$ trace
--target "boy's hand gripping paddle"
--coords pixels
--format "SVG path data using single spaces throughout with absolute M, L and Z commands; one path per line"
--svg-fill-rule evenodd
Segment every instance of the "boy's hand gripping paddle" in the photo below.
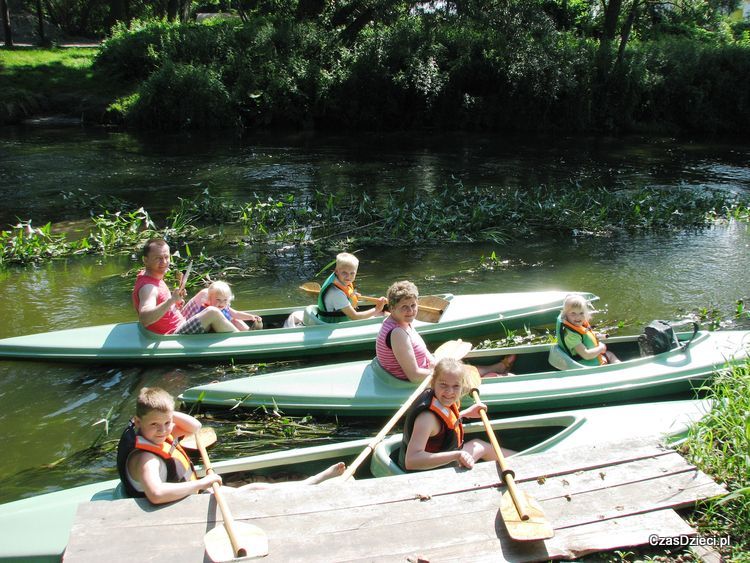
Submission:
M 212 561 L 217 562 L 231 561 L 240 558 L 260 557 L 268 554 L 268 540 L 264 531 L 257 526 L 246 523 L 235 521 L 221 491 L 221 487 L 216 483 L 212 484 L 214 496 L 222 514 L 223 526 L 215 526 L 204 537 L 207 555 Z M 209 458 L 199 432 L 194 434 L 196 444 L 199 450 L 207 473 L 213 473 Z

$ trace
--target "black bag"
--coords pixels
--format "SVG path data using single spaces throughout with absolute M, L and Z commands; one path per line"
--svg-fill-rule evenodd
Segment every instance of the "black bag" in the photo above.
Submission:
M 644 328 L 643 334 L 639 336 L 638 340 L 641 356 L 649 356 L 663 353 L 678 347 L 679 343 L 676 335 L 670 323 L 660 320 L 654 320 Z

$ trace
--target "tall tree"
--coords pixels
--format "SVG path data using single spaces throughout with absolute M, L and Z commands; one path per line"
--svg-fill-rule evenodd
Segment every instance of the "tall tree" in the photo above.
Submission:
M 44 47 L 48 43 L 45 35 L 44 26 L 44 18 L 42 4 L 42 0 L 36 0 L 36 8 L 38 24 L 39 45 Z
M 3 27 L 4 31 L 5 45 L 7 47 L 13 47 L 12 33 L 10 17 L 8 5 L 6 0 L 0 0 L 0 11 L 2 14 Z

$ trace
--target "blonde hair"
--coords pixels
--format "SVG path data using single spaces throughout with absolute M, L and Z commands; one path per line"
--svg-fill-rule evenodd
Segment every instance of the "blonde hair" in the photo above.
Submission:
M 418 287 L 410 281 L 404 280 L 405 281 L 394 282 L 388 289 L 387 294 L 388 304 L 390 309 L 393 310 L 402 299 L 409 298 L 419 299 Z
M 219 295 L 225 297 L 228 301 L 232 301 L 235 298 L 228 283 L 221 281 L 213 281 L 208 288 L 208 296 L 210 301 L 213 296 Z
M 359 261 L 355 255 L 345 252 L 341 252 L 336 257 L 336 268 L 348 266 L 358 270 Z
M 435 366 L 431 383 L 432 390 L 433 388 L 434 390 L 440 376 L 448 373 L 457 374 L 460 376 L 461 386 L 461 396 L 466 395 L 470 390 L 471 385 L 468 376 L 467 366 L 460 360 L 448 357 L 440 360 Z
M 136 416 L 142 417 L 155 410 L 164 413 L 170 413 L 174 411 L 175 403 L 174 399 L 168 392 L 161 388 L 157 387 L 143 387 L 140 391 L 136 403 Z
M 566 317 L 569 312 L 573 309 L 581 309 L 584 313 L 585 320 L 588 322 L 591 317 L 591 307 L 589 302 L 580 294 L 568 294 L 565 298 L 563 305 L 563 317 Z

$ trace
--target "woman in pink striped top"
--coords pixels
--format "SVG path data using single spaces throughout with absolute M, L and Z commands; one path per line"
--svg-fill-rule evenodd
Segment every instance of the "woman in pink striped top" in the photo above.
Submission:
M 399 281 L 389 287 L 387 294 L 390 315 L 383 323 L 376 341 L 376 356 L 382 367 L 396 378 L 419 383 L 432 373 L 436 360 L 421 337 L 412 326 L 417 314 L 419 293 L 416 285 L 408 281 Z M 481 375 L 498 374 L 507 376 L 510 357 L 496 364 L 477 367 Z

